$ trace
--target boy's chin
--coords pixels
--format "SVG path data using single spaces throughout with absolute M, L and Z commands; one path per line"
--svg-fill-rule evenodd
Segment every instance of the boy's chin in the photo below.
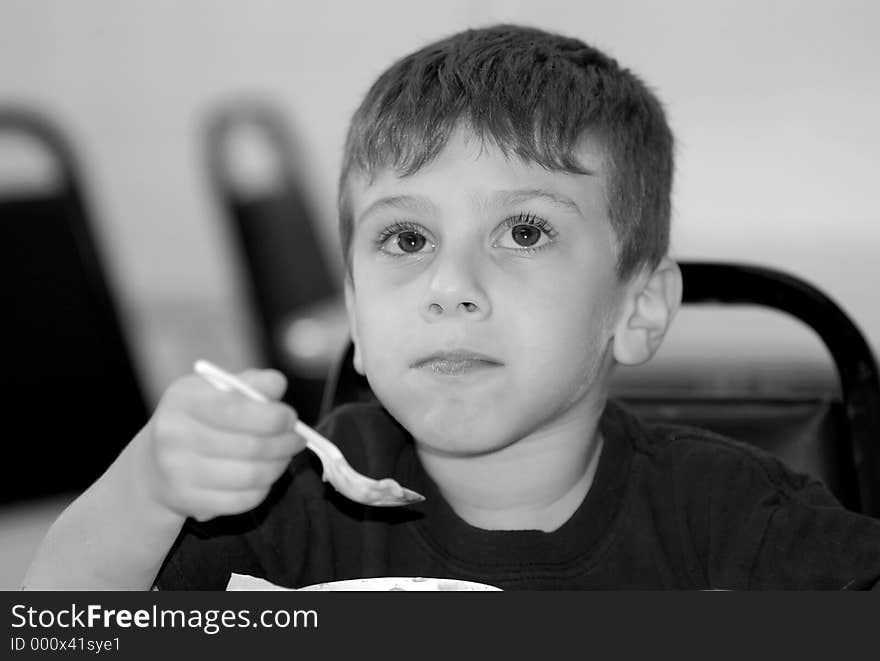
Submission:
M 424 424 L 424 421 L 412 420 L 403 423 L 413 436 L 417 449 L 421 452 L 439 456 L 456 457 L 467 457 L 484 455 L 496 452 L 514 443 L 520 437 L 515 430 L 504 428 L 495 421 L 490 421 L 487 414 L 482 420 L 463 420 L 459 418 L 451 420 L 441 427 Z
M 498 439 L 481 439 L 445 437 L 441 438 L 435 437 L 424 438 L 414 435 L 415 446 L 419 454 L 450 458 L 455 457 L 462 458 L 477 457 L 489 455 L 502 449 L 511 443 Z

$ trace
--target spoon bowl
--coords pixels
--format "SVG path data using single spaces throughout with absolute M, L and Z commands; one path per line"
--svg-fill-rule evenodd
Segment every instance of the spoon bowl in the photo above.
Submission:
M 294 431 L 306 440 L 306 447 L 319 457 L 323 467 L 322 479 L 330 484 L 341 494 L 351 500 L 365 505 L 385 507 L 403 506 L 425 501 L 424 496 L 402 486 L 391 477 L 378 480 L 363 475 L 352 468 L 336 445 L 319 434 L 309 426 L 297 419 Z M 219 390 L 228 391 L 235 391 L 255 401 L 264 402 L 270 401 L 263 394 L 228 372 L 205 360 L 195 362 L 194 371 Z

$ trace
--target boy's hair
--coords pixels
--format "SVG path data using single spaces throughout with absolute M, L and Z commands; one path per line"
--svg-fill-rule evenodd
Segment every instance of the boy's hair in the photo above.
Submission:
M 340 236 L 350 274 L 350 246 L 353 220 L 347 199 L 347 181 L 355 171 L 370 177 L 379 169 L 391 168 L 403 176 L 414 173 L 437 157 L 458 125 L 463 125 L 484 141 L 491 140 L 506 155 L 514 155 L 552 170 L 585 173 L 575 154 L 584 136 L 597 138 L 602 149 L 607 176 L 607 205 L 619 247 L 616 270 L 622 279 L 643 265 L 655 266 L 668 250 L 674 140 L 658 98 L 631 72 L 620 67 L 615 60 L 579 40 L 521 26 L 501 25 L 487 28 L 467 30 L 427 46 L 397 61 L 376 80 L 353 116 L 344 151 L 339 190 Z

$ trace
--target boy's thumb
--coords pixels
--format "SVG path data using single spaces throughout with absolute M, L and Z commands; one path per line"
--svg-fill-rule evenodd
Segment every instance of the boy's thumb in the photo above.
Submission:
M 280 399 L 286 390 L 287 385 L 287 381 L 284 375 L 279 371 L 272 369 L 248 369 L 238 375 L 240 379 L 257 390 L 268 398 L 274 400 Z

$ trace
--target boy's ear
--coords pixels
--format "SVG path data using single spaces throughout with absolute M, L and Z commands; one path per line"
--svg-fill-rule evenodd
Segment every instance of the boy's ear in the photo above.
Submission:
M 351 339 L 354 346 L 353 365 L 356 371 L 363 377 L 364 373 L 362 359 L 359 347 L 359 340 L 357 328 L 357 322 L 355 309 L 353 283 L 350 275 L 345 277 L 344 290 L 345 303 L 348 320 Z
M 614 357 L 618 363 L 626 365 L 638 365 L 650 359 L 658 349 L 681 303 L 682 291 L 682 278 L 680 270 L 675 261 L 665 256 L 653 271 L 645 271 L 632 279 L 624 298 L 621 316 L 618 320 L 613 341 L 613 349 Z

